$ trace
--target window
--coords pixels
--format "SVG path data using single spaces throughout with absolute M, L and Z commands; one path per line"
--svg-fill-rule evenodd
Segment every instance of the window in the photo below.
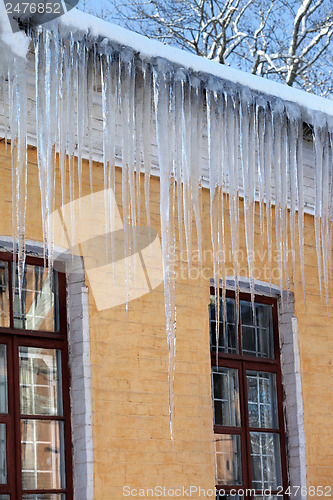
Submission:
M 279 488 L 287 489 L 287 474 L 283 410 L 282 403 L 283 397 L 281 375 L 277 321 L 277 304 L 275 300 L 265 297 L 255 297 L 254 311 L 248 294 L 240 294 L 239 308 L 237 308 L 234 293 L 228 291 L 224 308 L 220 297 L 219 334 L 219 344 L 217 353 L 216 342 L 217 316 L 215 312 L 215 296 L 211 295 L 210 314 L 211 360 L 212 370 L 212 391 L 214 411 L 214 426 L 216 461 L 216 475 L 217 489 L 224 489 L 226 496 L 218 495 L 220 499 L 237 498 L 226 494 L 232 490 L 239 492 L 238 499 L 251 498 L 255 500 L 282 498 L 282 496 L 276 497 Z M 264 490 L 270 490 L 273 496 L 262 496 Z M 248 490 L 248 494 L 244 497 L 244 490 Z
M 0 500 L 72 500 L 70 407 L 69 396 L 68 352 L 66 328 L 66 286 L 65 277 L 62 273 L 53 272 L 51 283 L 49 274 L 39 259 L 29 258 L 21 276 L 22 288 L 19 292 L 17 268 L 8 254 L 0 254 Z

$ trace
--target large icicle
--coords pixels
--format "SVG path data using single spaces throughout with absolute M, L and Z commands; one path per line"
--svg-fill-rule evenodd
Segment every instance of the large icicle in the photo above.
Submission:
M 206 98 L 207 102 L 208 153 L 209 157 L 210 185 L 210 214 L 211 236 L 213 259 L 213 269 L 215 304 L 216 336 L 216 362 L 218 362 L 218 358 L 220 330 L 220 302 L 222 302 L 223 334 L 225 336 L 225 285 L 224 240 L 224 218 L 222 201 L 224 196 L 223 191 L 224 186 L 223 179 L 223 173 L 221 161 L 223 152 L 220 143 L 217 139 L 222 132 L 221 124 L 224 120 L 221 96 L 215 90 L 207 90 Z M 220 282 L 221 284 L 221 294 L 220 291 Z
M 191 116 L 192 120 L 192 136 L 193 134 L 191 153 L 191 176 L 190 180 L 191 184 L 191 191 L 192 205 L 194 212 L 197 235 L 198 253 L 200 270 L 202 270 L 202 240 L 201 207 L 201 173 L 202 169 L 201 162 L 202 154 L 201 149 L 202 145 L 203 107 L 203 94 L 199 79 L 192 77 L 190 90 L 191 94 L 192 110 Z
M 36 86 L 36 120 L 39 181 L 40 186 L 43 228 L 44 253 L 48 259 L 49 272 L 52 273 L 53 261 L 53 231 L 51 215 L 53 211 L 53 204 L 54 200 L 53 193 L 53 182 L 55 153 L 54 155 L 56 126 L 55 112 L 56 106 L 55 101 L 56 97 L 52 92 L 52 68 L 54 64 L 55 51 L 51 47 L 51 33 L 46 30 L 40 30 L 39 35 L 35 41 L 35 64 Z
M 239 306 L 239 265 L 238 261 L 239 243 L 238 209 L 239 197 L 238 166 L 239 142 L 239 112 L 234 98 L 225 93 L 224 96 L 226 109 L 225 114 L 226 142 L 226 159 L 228 166 L 229 196 L 229 209 L 231 236 L 232 250 L 235 281 L 236 302 Z
M 324 146 L 323 139 L 324 131 L 320 127 L 316 126 L 314 130 L 315 164 L 315 235 L 317 255 L 318 274 L 320 295 L 322 299 L 322 250 L 321 246 L 322 242 L 321 237 L 321 228 L 322 206 L 322 193 L 323 171 L 323 152 Z
M 244 198 L 244 207 L 245 229 L 246 243 L 250 284 L 251 297 L 254 315 L 254 221 L 255 199 L 255 153 L 254 149 L 255 141 L 255 116 L 253 111 L 253 107 L 249 104 L 249 96 L 242 96 L 240 107 L 240 137 L 241 151 Z
M 164 280 L 165 300 L 166 324 L 169 354 L 169 406 L 171 439 L 173 440 L 173 427 L 174 405 L 173 386 L 174 388 L 174 370 L 176 347 L 176 313 L 175 290 L 174 258 L 173 243 L 174 239 L 171 230 L 171 223 L 170 218 L 171 210 L 170 191 L 172 175 L 172 163 L 170 160 L 170 155 L 168 130 L 169 98 L 169 88 L 171 75 L 166 69 L 154 68 L 154 95 L 156 118 L 156 125 L 159 157 L 160 175 L 160 206 Z
M 9 70 L 8 78 L 9 92 L 9 121 L 11 133 L 12 184 L 13 222 L 13 253 L 17 257 L 19 300 L 20 308 L 22 307 L 21 300 L 21 296 L 23 285 L 25 261 L 25 225 L 27 194 L 27 104 L 26 65 L 15 59 L 12 66 Z M 13 291 L 15 285 L 13 282 Z
M 271 189 L 272 167 L 272 158 L 273 136 L 272 125 L 273 127 L 271 111 L 268 106 L 265 113 L 264 150 L 263 172 L 265 191 L 266 215 L 267 242 L 270 286 L 272 281 L 272 220 L 271 216 L 272 210 L 272 194 Z
M 298 222 L 299 244 L 300 259 L 302 280 L 303 288 L 304 302 L 304 306 L 306 306 L 306 293 L 305 280 L 304 257 L 304 200 L 303 159 L 303 123 L 301 119 L 297 125 L 297 137 L 298 137 L 296 154 L 297 160 L 297 188 L 298 210 Z
M 281 151 L 282 143 L 281 145 L 282 133 L 282 113 L 278 111 L 274 110 L 272 114 L 273 132 L 273 157 L 275 189 L 275 224 L 276 246 L 279 272 L 280 290 L 281 296 L 283 293 L 283 259 L 282 236 L 283 232 L 282 223 L 282 207 L 281 184 Z

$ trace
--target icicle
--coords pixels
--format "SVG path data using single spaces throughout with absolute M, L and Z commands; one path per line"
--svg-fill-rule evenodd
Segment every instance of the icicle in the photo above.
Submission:
M 51 92 L 52 88 L 51 79 L 52 56 L 51 33 L 46 30 L 40 32 L 35 44 L 36 99 L 36 116 L 37 142 L 38 160 L 39 180 L 41 195 L 42 216 L 43 230 L 44 254 L 48 259 L 48 265 L 49 275 L 52 276 L 53 262 L 53 231 L 51 215 L 53 211 L 53 176 L 55 155 L 54 154 L 54 142 L 56 127 L 56 120 L 54 116 L 54 107 L 55 109 L 54 96 Z
M 0 69 L 0 92 L 2 100 L 2 111 L 3 119 L 4 135 L 6 150 L 7 153 L 8 131 L 8 127 L 10 126 L 8 123 L 8 114 L 7 107 L 9 103 L 9 85 L 5 78 L 9 76 L 3 73 L 2 74 Z
M 220 128 L 220 119 L 217 102 L 219 98 L 216 92 L 208 90 L 206 92 L 207 110 L 208 147 L 210 181 L 210 214 L 211 236 L 213 256 L 214 291 L 215 301 L 216 337 L 216 362 L 218 363 L 219 340 L 220 330 L 220 288 L 219 269 L 220 265 L 219 252 L 219 243 L 220 239 L 219 232 L 219 225 L 220 203 L 221 197 L 220 192 L 222 179 L 220 169 L 220 150 L 216 138 L 219 134 Z M 222 300 L 224 305 L 224 280 L 222 280 Z
M 201 219 L 201 163 L 202 153 L 201 148 L 202 144 L 201 140 L 202 136 L 202 128 L 203 96 L 200 81 L 196 78 L 192 77 L 190 90 L 191 94 L 192 111 L 191 115 L 192 123 L 192 136 L 191 159 L 191 175 L 190 179 L 191 185 L 191 191 L 192 205 L 194 213 L 197 235 L 198 254 L 200 266 L 200 275 L 202 275 L 202 242 Z
M 143 138 L 143 157 L 144 163 L 145 185 L 145 205 L 147 222 L 149 234 L 149 242 L 150 240 L 150 228 L 151 224 L 150 217 L 150 187 L 151 165 L 151 143 L 152 129 L 151 125 L 152 119 L 152 77 L 150 65 L 143 63 L 143 77 L 144 81 L 143 100 L 143 128 L 142 132 Z
M 322 195 L 322 204 L 321 227 L 322 259 L 323 257 L 323 272 L 325 295 L 327 310 L 327 315 L 329 312 L 329 285 L 328 281 L 329 263 L 329 229 L 329 177 L 329 137 L 328 130 L 325 128 L 324 133 L 323 142 L 324 146 L 323 150 Z
M 94 50 L 87 53 L 87 102 L 86 100 L 87 107 L 87 117 L 88 139 L 88 146 L 89 168 L 90 185 L 90 189 L 91 195 L 93 192 L 93 127 L 94 105 L 94 88 L 96 88 L 96 54 L 95 52 L 96 48 L 94 45 Z M 93 197 L 90 198 L 93 200 Z
M 110 126 L 110 115 L 115 111 L 110 108 L 111 85 L 110 64 L 110 56 L 107 55 L 101 58 L 101 73 L 102 95 L 103 126 L 103 157 L 104 179 L 105 226 L 105 234 L 107 235 L 111 232 L 110 209 L 110 200 L 108 196 L 109 180 L 109 173 L 111 166 L 111 161 L 110 157 L 111 153 L 111 145 L 110 141 L 111 137 Z M 107 238 L 106 243 L 106 261 L 109 262 L 109 250 L 108 245 L 109 241 Z M 111 261 L 113 261 L 112 256 L 111 257 Z
M 77 41 L 76 74 L 76 85 L 77 119 L 77 135 L 78 167 L 79 200 L 81 199 L 82 193 L 82 162 L 85 133 L 85 124 L 86 120 L 85 116 L 86 112 L 86 105 L 85 97 L 87 94 L 87 90 L 86 86 L 87 82 L 86 76 L 87 72 L 86 61 L 86 53 L 85 40 Z
M 281 158 L 280 162 L 281 180 L 281 214 L 282 236 L 282 243 L 283 261 L 285 280 L 286 285 L 288 294 L 289 294 L 289 280 L 287 259 L 288 255 L 288 239 L 287 216 L 288 207 L 287 206 L 288 201 L 287 178 L 287 123 L 285 114 L 283 113 L 281 117 L 282 122 L 281 133 Z
M 136 255 L 136 206 L 135 161 L 135 151 L 134 149 L 136 144 L 135 131 L 135 74 L 136 72 L 133 57 L 132 57 L 126 64 L 126 69 L 128 81 L 128 93 L 129 91 L 128 100 L 129 109 L 128 134 L 129 139 L 128 148 L 128 155 L 129 159 L 128 168 L 130 198 L 131 219 L 133 229 L 132 236 L 133 251 Z
M 241 148 L 242 170 L 243 176 L 244 204 L 245 231 L 248 262 L 252 307 L 254 316 L 254 220 L 255 198 L 255 153 L 254 149 L 255 143 L 255 131 L 254 118 L 250 116 L 254 109 L 249 106 L 247 97 L 243 97 L 240 103 L 240 132 L 241 136 L 240 140 Z
M 15 59 L 12 66 L 9 70 L 8 80 L 9 88 L 9 118 L 11 134 L 12 183 L 13 230 L 13 255 L 17 257 L 17 273 L 20 309 L 22 307 L 21 298 L 23 285 L 25 264 L 25 226 L 27 191 L 27 95 L 26 72 L 26 65 L 20 61 Z M 13 285 L 13 293 L 15 293 L 15 281 Z M 14 272 L 13 279 L 15 280 L 15 274 Z
M 66 124 L 67 130 L 67 150 L 69 170 L 69 188 L 70 200 L 71 240 L 72 250 L 73 252 L 76 242 L 76 233 L 74 208 L 75 190 L 75 170 L 74 166 L 75 156 L 75 137 L 72 131 L 72 126 L 74 115 L 74 102 L 73 98 L 75 86 L 75 75 L 73 75 L 73 71 L 75 52 L 75 46 L 72 33 L 69 39 L 66 53 L 65 65 L 66 75 L 66 95 L 65 99 L 67 114 Z
M 281 115 L 278 111 L 272 111 L 273 133 L 273 160 L 274 170 L 275 192 L 275 224 L 276 244 L 279 272 L 280 289 L 281 297 L 283 296 L 283 260 L 282 237 L 282 201 L 280 185 L 281 185 L 281 141 L 282 135 L 281 130 L 282 126 Z
M 183 251 L 183 205 L 182 207 L 183 200 L 182 177 L 182 137 L 179 132 L 182 126 L 182 79 L 183 77 L 182 72 L 178 72 L 175 76 L 174 87 L 175 85 L 175 128 L 177 132 L 175 138 L 175 142 L 176 156 L 175 160 L 176 164 L 176 174 L 175 172 L 177 188 L 177 205 L 178 227 L 179 243 L 180 261 L 180 265 L 182 265 Z
M 304 183 L 303 174 L 304 176 L 303 167 L 303 121 L 299 120 L 298 124 L 297 147 L 296 155 L 297 161 L 297 189 L 298 211 L 298 222 L 299 244 L 300 259 L 302 280 L 303 287 L 304 303 L 304 307 L 306 307 L 306 293 L 305 280 L 304 257 Z
M 271 179 L 272 173 L 272 150 L 273 144 L 272 121 L 271 111 L 268 107 L 265 114 L 264 141 L 264 151 L 263 172 L 265 189 L 266 211 L 267 244 L 268 252 L 269 274 L 270 286 L 271 288 L 272 264 L 272 223 L 271 219 L 272 207 Z
M 295 251 L 295 223 L 296 213 L 297 191 L 297 142 L 298 138 L 297 127 L 297 121 L 290 119 L 288 121 L 288 145 L 289 143 L 288 154 L 289 173 L 290 179 L 290 218 L 289 216 L 290 224 L 290 236 L 292 256 L 292 276 L 293 286 L 295 286 L 295 270 L 296 266 Z
M 66 83 L 65 60 L 65 44 L 60 42 L 59 41 L 60 49 L 60 53 L 59 55 L 60 59 L 59 64 L 59 83 L 58 87 L 59 95 L 58 125 L 59 157 L 60 176 L 61 180 L 62 208 L 65 204 L 66 172 L 66 120 Z
M 236 131 L 239 131 L 239 121 L 238 123 L 239 110 L 234 98 L 229 96 L 225 92 L 224 96 L 226 108 L 224 124 L 226 137 L 226 161 L 228 166 L 229 196 L 229 206 L 230 226 L 233 260 L 235 283 L 235 288 L 237 311 L 239 307 L 239 265 L 238 261 L 239 247 L 238 208 L 239 191 L 238 176 L 238 166 L 239 136 Z
M 322 268 L 321 261 L 322 263 L 321 252 L 321 228 L 322 206 L 322 190 L 323 168 L 323 143 L 322 139 L 323 131 L 317 125 L 314 129 L 314 136 L 315 158 L 315 233 L 317 256 L 318 274 L 320 295 L 322 301 Z
M 329 267 L 330 279 L 332 279 L 332 253 L 333 231 L 333 129 L 329 131 L 330 141 L 330 151 L 329 174 L 329 201 L 330 199 L 328 211 L 329 224 L 329 228 L 328 239 L 329 237 L 328 245 L 329 263 Z
M 256 108 L 255 113 L 257 136 L 258 164 L 258 182 L 259 194 L 260 216 L 260 225 L 261 241 L 263 246 L 264 238 L 264 163 L 265 153 L 264 155 L 265 147 L 265 102 L 260 101 L 256 103 Z
M 130 138 L 128 125 L 130 119 L 129 84 L 130 62 L 125 59 L 125 53 L 119 61 L 119 88 L 120 92 L 119 96 L 121 109 L 122 139 L 122 204 L 123 212 L 124 234 L 125 273 L 126 287 L 126 309 L 128 312 L 128 308 L 130 289 L 130 277 L 129 256 L 131 253 L 131 246 L 129 230 L 130 226 L 130 220 L 131 216 L 129 208 L 129 191 L 128 187 L 129 181 L 128 169 L 129 163 L 129 155 L 128 146 Z
M 144 91 L 144 80 L 143 73 L 141 69 L 137 68 L 135 78 L 136 78 L 135 93 L 135 103 L 134 107 L 135 115 L 136 147 L 135 162 L 136 188 L 137 221 L 138 225 L 140 225 L 141 215 L 141 173 L 142 159 L 143 129 L 143 121 Z
M 218 293 L 220 304 L 219 318 L 222 317 L 222 325 L 223 345 L 227 345 L 226 310 L 226 283 L 225 260 L 225 201 L 224 203 L 227 188 L 226 183 L 227 172 L 226 168 L 227 162 L 226 139 L 225 129 L 226 121 L 226 113 L 223 95 L 219 93 L 217 96 L 217 106 L 216 110 L 217 126 L 215 136 L 217 145 L 216 156 L 216 165 L 218 177 L 217 209 L 218 219 L 218 244 L 217 253 L 220 289 Z M 218 349 L 216 352 L 216 362 L 218 365 Z M 218 337 L 220 337 L 220 332 L 218 331 Z
M 175 294 L 174 257 L 172 248 L 173 238 L 171 232 L 170 209 L 170 183 L 171 173 L 170 169 L 171 163 L 169 159 L 168 123 L 169 89 L 169 84 L 170 74 L 167 72 L 162 72 L 160 68 L 154 68 L 154 95 L 156 119 L 156 126 L 158 146 L 160 173 L 160 203 L 161 227 L 164 280 L 165 296 L 166 328 L 167 332 L 169 355 L 169 407 L 171 439 L 173 440 L 173 426 L 174 404 L 173 388 L 174 386 L 174 370 L 176 346 L 176 309 Z
M 184 76 L 181 82 L 182 94 L 182 145 L 182 170 L 183 192 L 183 210 L 187 259 L 188 265 L 188 273 L 190 276 L 190 267 L 192 243 L 192 219 L 191 186 L 191 162 L 192 140 L 191 131 L 192 119 L 191 115 L 192 107 L 190 86 Z

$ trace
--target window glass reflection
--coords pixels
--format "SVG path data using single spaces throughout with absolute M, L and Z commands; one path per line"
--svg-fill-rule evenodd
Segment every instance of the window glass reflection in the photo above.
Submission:
M 4 344 L 0 344 L 0 413 L 3 414 L 8 413 L 8 385 L 7 376 L 7 346 Z
M 216 500 L 243 500 L 244 497 L 240 495 L 219 495 L 219 493 L 216 497 Z
M 213 387 L 214 409 L 214 425 L 233 426 L 240 426 L 241 424 L 240 414 L 239 391 L 238 370 L 224 367 L 212 367 Z
M 255 496 L 254 495 L 253 500 L 282 500 L 283 498 L 282 496 L 274 495 L 270 496 Z
M 263 490 L 271 487 L 274 491 L 275 490 L 282 485 L 281 462 L 279 435 L 277 434 L 261 432 L 250 432 L 251 452 L 252 482 L 252 486 L 257 490 Z
M 58 421 L 36 420 L 21 420 L 21 449 L 22 471 L 22 486 L 24 490 L 49 489 L 61 489 L 65 488 L 65 469 L 64 446 L 64 423 Z
M 9 296 L 8 273 L 8 263 L 0 260 L 0 327 L 7 328 L 10 326 L 10 313 Z
M 31 330 L 46 331 L 59 331 L 58 308 L 58 295 L 57 291 L 58 285 L 58 276 L 56 271 L 53 275 L 53 289 L 50 288 L 50 278 L 47 269 L 40 266 L 26 265 L 25 268 L 22 292 L 20 301 L 19 294 L 17 270 L 16 275 L 14 293 L 14 328 Z
M 7 464 L 6 443 L 6 424 L 2 423 L 0 425 L 0 484 L 6 484 L 7 482 Z
M 267 428 L 274 429 L 278 428 L 277 396 L 276 391 L 276 376 L 274 373 L 270 373 L 251 371 L 247 371 L 248 410 L 249 414 L 249 423 L 250 427 L 259 428 Z
M 242 485 L 241 453 L 241 438 L 239 435 L 221 434 L 215 434 L 216 465 L 216 474 L 217 484 L 232 485 Z
M 21 414 L 26 415 L 53 415 L 62 416 L 63 412 L 62 401 L 61 353 L 59 350 L 19 346 L 19 353 L 20 381 L 20 398 Z
M 222 299 L 220 299 L 219 320 L 219 351 L 234 354 L 238 353 L 238 342 L 237 319 L 235 299 L 227 298 L 225 299 L 225 308 L 222 303 Z M 211 346 L 216 349 L 216 333 L 217 317 L 215 309 L 215 297 L 211 295 L 210 309 L 209 307 L 210 319 L 210 324 Z
M 66 495 L 64 494 L 57 494 L 45 493 L 41 493 L 39 494 L 35 494 L 23 495 L 22 499 L 25 500 L 64 500 L 66 499 Z M 0 500 L 1 500 L 1 496 L 0 495 Z
M 272 305 L 257 303 L 255 303 L 255 314 L 253 314 L 252 303 L 247 301 L 240 301 L 242 333 L 242 347 L 244 355 L 259 357 L 270 358 L 274 358 L 273 328 L 272 309 Z

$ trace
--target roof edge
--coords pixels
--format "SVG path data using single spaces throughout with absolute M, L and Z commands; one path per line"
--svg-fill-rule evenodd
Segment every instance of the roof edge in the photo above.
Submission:
M 138 53 L 142 59 L 164 58 L 171 63 L 194 72 L 201 73 L 228 81 L 242 86 L 263 94 L 296 104 L 310 113 L 314 125 L 318 118 L 311 113 L 323 113 L 329 120 L 333 119 L 333 100 L 328 99 L 270 80 L 206 59 L 181 49 L 169 46 L 108 22 L 74 8 L 60 17 L 57 21 L 62 32 L 83 33 L 95 38 L 104 38 L 121 46 L 127 47 Z

